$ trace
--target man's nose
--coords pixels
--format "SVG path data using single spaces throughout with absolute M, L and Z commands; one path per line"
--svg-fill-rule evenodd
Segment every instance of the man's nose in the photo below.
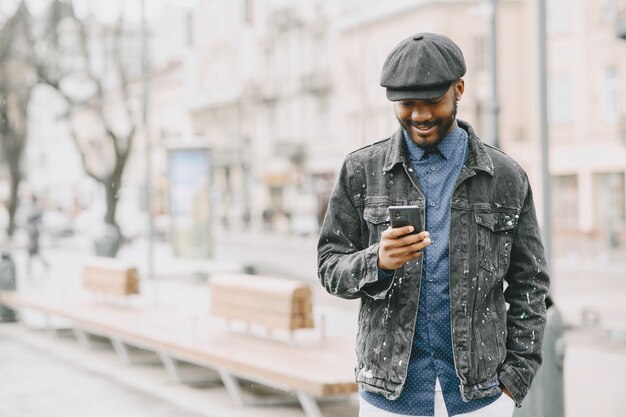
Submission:
M 420 105 L 416 105 L 413 109 L 411 115 L 411 120 L 416 123 L 422 123 L 428 121 L 432 118 L 432 112 L 428 106 Z

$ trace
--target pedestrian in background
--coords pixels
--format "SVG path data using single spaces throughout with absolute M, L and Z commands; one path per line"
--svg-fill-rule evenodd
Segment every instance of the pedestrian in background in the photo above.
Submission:
M 530 185 L 525 171 L 505 153 L 482 142 L 469 124 L 456 118 L 457 104 L 464 94 L 466 65 L 460 48 L 448 37 L 431 33 L 419 33 L 402 41 L 389 55 L 383 67 L 380 83 L 393 105 L 400 127 L 391 137 L 350 153 L 343 164 L 328 207 L 318 245 L 319 279 L 328 292 L 342 298 L 362 300 L 358 322 L 356 379 L 360 388 L 360 416 L 511 416 L 516 404 L 520 406 L 540 365 L 549 279 Z M 413 205 L 425 216 L 424 230 L 414 230 L 412 226 L 389 228 L 388 206 Z
M 41 228 L 43 216 L 43 210 L 40 205 L 37 196 L 33 195 L 31 198 L 31 203 L 28 209 L 26 219 L 26 230 L 28 237 L 28 248 L 27 271 L 28 275 L 31 276 L 34 259 L 37 259 L 47 271 L 49 265 L 41 253 L 40 240 Z

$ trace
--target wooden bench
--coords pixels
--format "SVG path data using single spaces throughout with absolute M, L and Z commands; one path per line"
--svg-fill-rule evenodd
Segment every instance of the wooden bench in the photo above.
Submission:
M 30 295 L 13 292 L 0 293 L 0 303 L 18 310 L 29 309 L 69 321 L 73 329 L 95 335 L 109 339 L 122 360 L 132 362 L 130 346 L 157 353 L 171 379 L 178 382 L 184 382 L 185 378 L 179 366 L 180 362 L 198 365 L 215 371 L 233 400 L 243 405 L 268 404 L 268 399 L 253 399 L 241 390 L 240 379 L 251 381 L 287 392 L 292 399 L 299 402 L 307 417 L 323 417 L 318 401 L 344 397 L 358 391 L 354 378 L 353 366 L 356 362 L 353 337 L 326 337 L 323 345 L 319 343 L 318 335 L 311 331 L 299 332 L 297 345 L 281 343 L 271 339 L 254 337 L 229 330 L 228 324 L 220 317 L 216 318 L 209 314 L 186 315 L 177 310 L 95 302 L 92 298 L 78 297 L 59 300 L 44 294 Z M 305 291 L 295 289 L 299 299 Z M 310 303 L 310 293 L 305 298 L 304 304 Z M 256 277 L 258 285 L 266 277 Z M 212 283 L 221 282 L 222 277 Z
M 299 329 L 310 329 L 314 327 L 312 311 L 311 288 L 304 282 L 262 276 L 241 274 L 213 275 L 210 280 L 211 295 L 210 300 L 210 310 L 213 315 L 221 317 L 227 320 L 238 320 L 250 325 L 258 325 L 271 329 L 280 329 L 292 332 Z
M 93 258 L 84 264 L 83 268 L 82 283 L 83 289 L 95 293 L 120 296 L 139 294 L 139 281 L 137 268 L 117 259 L 111 258 Z

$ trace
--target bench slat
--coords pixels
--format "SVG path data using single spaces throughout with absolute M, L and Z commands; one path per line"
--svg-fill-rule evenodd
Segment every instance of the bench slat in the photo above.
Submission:
M 270 293 L 281 294 L 281 293 L 307 296 L 310 292 L 310 288 L 306 283 L 299 281 L 263 276 L 258 275 L 236 274 L 218 274 L 211 276 L 210 281 L 211 286 L 223 286 L 227 288 L 231 288 L 235 282 L 238 287 L 244 288 L 248 291 L 253 292 L 257 292 L 261 294 Z
M 83 266 L 82 285 L 84 289 L 95 292 L 118 295 L 130 295 L 139 293 L 139 282 L 137 269 L 119 260 L 111 258 L 94 258 L 89 261 Z
M 288 315 L 264 311 L 261 315 L 258 310 L 242 310 L 239 305 L 233 304 L 222 303 L 217 306 L 213 307 L 211 311 L 215 315 L 234 320 L 239 320 L 248 323 L 262 325 L 269 328 L 273 328 L 293 330 L 313 327 L 313 321 L 302 315 Z
M 307 283 L 300 281 L 287 280 L 264 276 L 240 274 L 225 274 L 211 277 L 210 283 L 211 291 L 211 314 L 230 320 L 238 320 L 253 324 L 262 325 L 273 329 L 277 328 L 292 331 L 299 329 L 314 328 L 312 312 L 312 292 Z
M 305 298 L 298 298 L 294 299 L 286 297 L 272 297 L 270 293 L 266 296 L 261 296 L 231 288 L 227 289 L 219 288 L 212 288 L 213 294 L 213 298 L 217 298 L 220 300 L 219 304 L 244 305 L 250 309 L 254 309 L 277 312 L 288 314 L 293 313 L 309 313 L 312 309 L 312 305 L 310 300 Z

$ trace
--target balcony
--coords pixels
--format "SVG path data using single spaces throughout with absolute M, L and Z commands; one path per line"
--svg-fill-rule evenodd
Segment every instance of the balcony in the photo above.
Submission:
M 254 91 L 256 99 L 264 103 L 269 104 L 273 103 L 277 101 L 283 96 L 285 95 L 285 85 L 276 80 L 265 80 L 262 82 L 256 82 Z
M 301 87 L 302 91 L 309 93 L 321 95 L 327 94 L 331 91 L 332 87 L 331 77 L 328 71 L 323 70 L 321 71 L 312 72 L 302 75 L 301 80 Z
M 274 10 L 269 17 L 269 21 L 270 27 L 273 27 L 279 33 L 288 31 L 297 28 L 301 27 L 303 23 L 294 8 L 285 7 Z

